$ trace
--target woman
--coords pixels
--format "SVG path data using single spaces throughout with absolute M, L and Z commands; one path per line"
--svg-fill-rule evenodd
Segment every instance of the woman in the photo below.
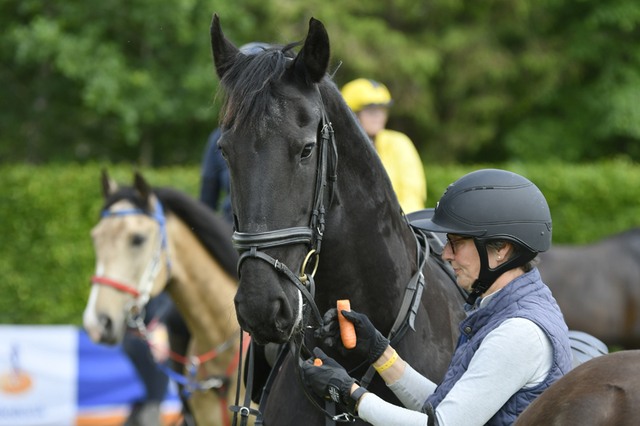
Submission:
M 384 336 L 376 330 L 366 316 L 355 312 L 341 311 L 356 327 L 357 345 L 352 350 L 368 359 L 406 408 L 388 403 L 358 385 L 343 368 L 317 348 L 313 351 L 323 362 L 323 366 L 314 366 L 311 359 L 304 364 L 305 379 L 318 395 L 332 398 L 372 425 L 510 425 L 534 399 L 572 367 L 572 355 L 564 319 L 548 288 L 543 284 L 537 269 L 537 253 L 548 250 L 551 243 L 551 217 L 545 197 L 534 184 L 517 174 L 501 170 L 487 169 L 469 173 L 450 185 L 441 198 L 431 219 L 418 220 L 412 225 L 423 230 L 447 233 L 447 242 L 442 257 L 450 262 L 458 278 L 458 285 L 472 292 L 465 306 L 468 316 L 460 324 L 460 337 L 450 365 L 441 383 L 437 385 L 419 374 L 400 358 Z M 334 308 L 325 314 L 326 324 L 315 333 L 328 344 L 340 341 L 337 313 Z

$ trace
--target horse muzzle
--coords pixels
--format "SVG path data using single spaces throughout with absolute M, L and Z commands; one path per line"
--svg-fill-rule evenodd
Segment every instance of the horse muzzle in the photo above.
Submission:
M 303 302 L 302 297 L 294 287 L 287 283 L 279 276 L 271 271 L 253 271 L 249 270 L 244 272 L 242 277 L 234 300 L 238 322 L 243 329 L 251 334 L 252 338 L 259 344 L 263 345 L 267 343 L 286 343 L 294 333 L 299 330 L 302 322 L 302 310 Z M 270 283 L 266 280 L 276 279 L 277 283 Z M 271 287 L 271 291 L 266 289 Z

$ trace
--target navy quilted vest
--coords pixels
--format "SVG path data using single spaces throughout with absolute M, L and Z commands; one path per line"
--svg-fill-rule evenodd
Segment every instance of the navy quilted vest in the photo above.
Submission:
M 572 369 L 572 354 L 568 337 L 568 330 L 560 309 L 547 286 L 542 283 L 538 270 L 534 268 L 533 270 L 520 276 L 507 285 L 489 301 L 487 305 L 462 321 L 459 327 L 461 335 L 446 375 L 434 393 L 430 395 L 425 404 L 430 403 L 435 409 L 467 369 L 472 358 L 485 336 L 506 320 L 512 318 L 524 318 L 530 320 L 539 326 L 551 340 L 554 350 L 552 366 L 548 375 L 543 382 L 533 387 L 522 389 L 513 395 L 493 417 L 488 421 L 487 425 L 511 425 L 522 411 L 538 396 L 555 381 Z

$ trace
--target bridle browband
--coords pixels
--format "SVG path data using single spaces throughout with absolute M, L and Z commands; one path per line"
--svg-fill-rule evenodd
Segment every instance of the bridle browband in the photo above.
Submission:
M 327 403 L 327 409 L 320 406 L 310 394 L 302 379 L 301 366 L 303 360 L 301 356 L 302 350 L 310 357 L 311 353 L 304 343 L 305 328 L 312 310 L 319 326 L 323 326 L 323 320 L 315 302 L 315 284 L 313 278 L 318 266 L 320 250 L 325 228 L 325 215 L 332 203 L 337 179 L 337 170 L 338 154 L 332 125 L 327 117 L 321 95 L 319 91 L 322 119 L 318 150 L 319 155 L 313 206 L 308 227 L 294 227 L 262 232 L 248 233 L 236 230 L 232 237 L 233 246 L 242 253 L 238 259 L 237 270 L 239 279 L 242 262 L 248 258 L 262 259 L 272 265 L 275 270 L 289 278 L 306 300 L 301 316 L 302 320 L 299 334 L 300 342 L 296 342 L 293 334 L 289 342 L 291 353 L 296 359 L 295 365 L 296 376 L 303 391 L 312 404 L 326 415 L 328 421 L 339 422 L 355 422 L 355 417 L 349 413 L 336 414 L 333 402 Z M 414 324 L 425 283 L 422 271 L 428 259 L 430 250 L 426 235 L 421 231 L 412 227 L 403 214 L 408 227 L 412 230 L 416 243 L 416 270 L 406 289 L 400 310 L 389 335 L 392 344 L 397 343 L 404 335 L 409 328 L 414 329 Z M 260 250 L 295 244 L 305 244 L 310 248 L 302 264 L 300 276 L 295 275 L 287 265 Z M 249 390 L 245 396 L 244 406 L 239 406 L 239 392 L 236 397 L 236 405 L 229 408 L 242 416 L 241 424 L 246 424 L 249 415 L 257 415 L 256 425 L 261 424 L 264 405 L 269 389 L 265 386 L 258 410 L 250 408 Z M 361 382 L 364 387 L 368 386 L 375 373 L 373 366 L 369 366 Z M 315 256 L 315 265 L 312 274 L 304 273 L 311 256 Z M 247 390 L 252 382 L 252 361 L 250 358 L 247 376 Z M 328 201 L 325 206 L 325 192 L 328 192 Z M 267 382 L 272 382 L 273 369 Z M 237 421 L 234 414 L 234 426 Z
M 131 215 L 146 215 L 157 221 L 159 225 L 159 238 L 156 238 L 156 246 L 152 257 L 146 267 L 136 287 L 102 276 L 95 275 L 91 277 L 90 284 L 96 284 L 105 285 L 126 293 L 132 294 L 134 298 L 125 308 L 127 323 L 131 328 L 139 328 L 143 315 L 143 311 L 150 298 L 151 291 L 155 280 L 161 269 L 161 256 L 164 251 L 167 270 L 167 283 L 171 277 L 171 264 L 167 249 L 167 237 L 166 220 L 162 205 L 159 200 L 156 200 L 153 212 L 147 212 L 140 208 L 114 211 L 107 210 L 103 210 L 101 214 L 102 218 L 109 217 Z

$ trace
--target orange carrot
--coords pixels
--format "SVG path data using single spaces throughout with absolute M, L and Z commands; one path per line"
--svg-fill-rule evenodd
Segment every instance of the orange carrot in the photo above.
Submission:
M 315 366 L 319 366 L 323 365 L 322 360 L 320 358 L 316 358 L 313 365 Z
M 337 300 L 337 307 L 339 323 L 341 334 L 342 342 L 346 348 L 351 349 L 355 347 L 357 339 L 354 325 L 347 319 L 342 315 L 342 310 L 350 311 L 350 302 L 347 298 L 343 300 Z

